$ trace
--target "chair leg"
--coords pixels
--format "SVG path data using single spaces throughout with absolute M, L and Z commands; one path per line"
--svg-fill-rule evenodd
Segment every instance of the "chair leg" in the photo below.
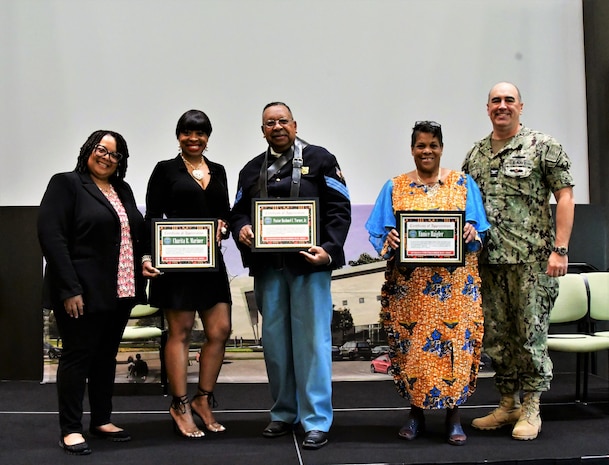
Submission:
M 581 378 L 580 374 L 581 368 L 581 354 L 577 352 L 576 357 L 576 389 L 575 398 L 576 402 L 581 400 L 580 397 L 580 392 Z
M 167 338 L 167 330 L 163 330 L 161 337 L 161 341 L 159 350 L 160 362 L 160 380 L 163 393 L 164 397 L 168 395 L 168 386 L 167 373 L 164 356 Z
M 587 402 L 588 387 L 589 370 L 589 366 L 590 354 L 586 353 L 581 355 L 584 357 L 584 370 L 583 377 L 584 375 L 583 384 L 583 396 L 582 400 L 583 402 Z

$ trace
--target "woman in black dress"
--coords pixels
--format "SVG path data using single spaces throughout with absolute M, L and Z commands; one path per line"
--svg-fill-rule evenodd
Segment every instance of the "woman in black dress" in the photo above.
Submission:
M 216 433 L 225 431 L 225 427 L 216 421 L 211 408 L 216 405 L 213 393 L 223 361 L 226 343 L 231 333 L 231 299 L 228 278 L 222 254 L 217 254 L 218 270 L 201 272 L 194 271 L 161 273 L 153 267 L 149 256 L 142 257 L 144 276 L 153 278 L 150 284 L 150 304 L 163 309 L 168 325 L 168 338 L 165 349 L 165 362 L 170 389 L 173 396 L 170 413 L 180 434 L 190 438 L 202 438 L 205 434 L 194 422 L 193 413 L 200 417 L 208 431 Z M 226 173 L 224 167 L 207 159 L 204 155 L 212 129 L 209 119 L 203 111 L 191 110 L 181 115 L 175 131 L 181 151 L 175 158 L 158 162 L 149 180 L 146 198 L 146 222 L 150 227 L 152 219 L 169 218 L 193 219 L 212 218 L 218 220 L 216 241 L 227 238 L 227 219 L 229 211 L 229 205 Z M 204 326 L 205 341 L 202 345 L 199 368 L 198 392 L 190 402 L 187 393 L 187 371 L 190 340 L 197 313 Z

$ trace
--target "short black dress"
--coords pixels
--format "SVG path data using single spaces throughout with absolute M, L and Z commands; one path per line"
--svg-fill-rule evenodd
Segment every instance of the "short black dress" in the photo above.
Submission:
M 205 190 L 189 174 L 179 154 L 175 159 L 158 162 L 149 180 L 146 197 L 146 213 L 145 218 L 149 231 L 152 231 L 151 220 L 161 218 L 201 219 L 208 218 L 227 220 L 229 215 L 229 206 L 226 171 L 223 166 L 205 159 L 211 174 L 211 180 Z M 205 310 L 221 302 L 231 304 L 230 287 L 223 255 L 218 253 L 218 271 L 167 272 L 150 280 L 149 303 L 153 306 L 165 309 L 188 310 Z

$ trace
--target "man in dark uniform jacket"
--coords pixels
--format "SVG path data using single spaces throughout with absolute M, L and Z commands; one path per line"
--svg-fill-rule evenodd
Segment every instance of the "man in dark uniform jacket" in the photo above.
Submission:
M 328 442 L 328 432 L 333 421 L 331 375 L 332 371 L 331 346 L 332 295 L 330 291 L 331 271 L 346 264 L 343 248 L 351 220 L 351 211 L 349 193 L 336 158 L 323 147 L 309 145 L 296 137 L 297 125 L 288 106 L 280 102 L 273 102 L 265 106 L 262 117 L 262 131 L 269 145 L 268 149 L 247 163 L 240 173 L 235 203 L 232 210 L 230 222 L 233 236 L 241 252 L 244 266 L 248 267 L 253 278 L 256 300 L 263 317 L 262 327 L 266 367 L 274 404 L 271 410 L 271 421 L 262 434 L 266 437 L 277 437 L 289 433 L 299 421 L 306 432 L 303 447 L 317 450 Z M 251 214 L 253 198 L 286 198 L 290 197 L 317 198 L 319 211 L 319 243 L 305 251 L 293 252 L 252 252 L 251 247 L 254 239 Z

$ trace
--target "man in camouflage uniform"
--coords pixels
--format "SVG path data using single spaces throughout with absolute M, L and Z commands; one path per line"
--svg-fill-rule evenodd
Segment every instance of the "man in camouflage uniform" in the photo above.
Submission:
M 535 439 L 540 431 L 539 399 L 542 392 L 549 390 L 553 367 L 546 348 L 550 312 L 558 293 L 558 277 L 567 273 L 568 261 L 567 252 L 574 216 L 573 179 L 569 171 L 570 161 L 560 144 L 549 136 L 522 126 L 520 122 L 523 106 L 518 88 L 511 83 L 500 82 L 489 91 L 487 111 L 494 130 L 490 135 L 476 143 L 467 155 L 462 169 L 471 175 L 480 188 L 491 228 L 488 232 L 488 243 L 480 259 L 483 305 L 485 320 L 484 350 L 491 358 L 496 372 L 495 383 L 501 395 L 500 406 L 487 416 L 474 419 L 471 426 L 484 430 L 492 430 L 513 423 L 512 438 L 523 440 Z M 550 203 L 551 193 L 556 199 L 556 228 L 554 232 Z M 521 405 L 520 390 L 524 393 Z

